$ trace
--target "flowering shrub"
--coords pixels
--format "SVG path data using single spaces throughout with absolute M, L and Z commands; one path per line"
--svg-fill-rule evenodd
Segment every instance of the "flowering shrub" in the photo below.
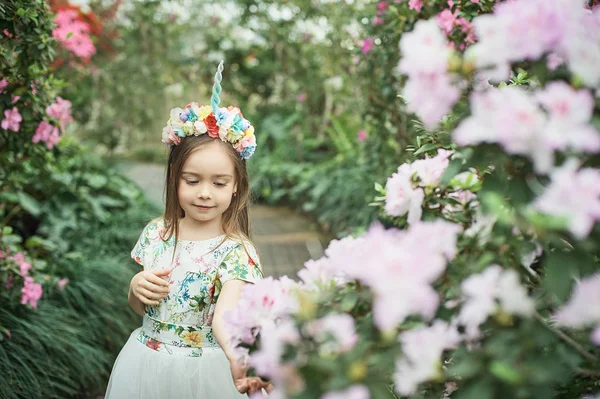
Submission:
M 543 2 L 520 0 L 499 4 L 493 13 L 473 18 L 475 44 L 465 43 L 465 52 L 448 53 L 449 14 L 416 23 L 413 31 L 401 36 L 402 57 L 398 69 L 409 77 L 401 95 L 427 128 L 416 138 L 415 159 L 401 165 L 384 186 L 377 185 L 381 223 L 373 225 L 365 234 L 332 242 L 322 259 L 308 262 L 299 274 L 301 282 L 267 280 L 244 290 L 245 305 L 229 316 L 229 326 L 241 358 L 245 358 L 259 375 L 272 379 L 278 389 L 275 398 L 382 398 L 389 397 L 440 398 L 549 397 L 572 398 L 598 394 L 600 370 L 600 264 L 600 189 L 598 108 L 595 60 L 600 26 L 600 8 L 585 9 L 583 0 L 576 6 L 565 0 Z M 402 5 L 421 13 L 427 8 L 425 2 L 411 1 Z M 553 54 L 561 58 L 560 66 L 546 65 Z M 559 30 L 548 32 L 550 19 L 559 23 Z M 415 65 L 426 65 L 423 75 Z

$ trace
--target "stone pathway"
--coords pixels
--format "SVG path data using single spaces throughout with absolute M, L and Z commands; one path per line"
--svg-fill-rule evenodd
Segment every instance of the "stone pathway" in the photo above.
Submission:
M 317 259 L 322 256 L 325 240 L 318 232 L 316 226 L 308 220 L 290 209 L 269 207 L 261 205 L 253 205 L 250 210 L 252 238 L 258 249 L 266 275 L 276 277 L 285 275 L 295 279 L 297 271 L 302 268 L 304 263 L 310 259 Z M 159 207 L 163 208 L 163 192 L 165 173 L 164 167 L 153 164 L 140 164 L 136 163 L 120 168 L 124 174 L 137 183 L 150 200 Z

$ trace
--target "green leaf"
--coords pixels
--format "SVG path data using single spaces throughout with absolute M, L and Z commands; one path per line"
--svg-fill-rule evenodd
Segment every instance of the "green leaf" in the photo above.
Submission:
M 358 294 L 354 291 L 349 291 L 343 298 L 341 302 L 341 307 L 344 312 L 350 312 L 355 306 L 358 300 Z
M 41 208 L 39 202 L 34 198 L 28 194 L 24 192 L 19 192 L 18 195 L 20 204 L 24 210 L 28 212 L 34 216 L 39 216 L 41 213 Z
M 545 274 L 543 280 L 543 285 L 546 290 L 554 294 L 562 302 L 566 301 L 569 296 L 573 282 L 575 268 L 573 266 L 572 260 L 568 253 L 555 251 L 546 254 L 546 261 Z
M 516 370 L 510 365 L 508 363 L 496 360 L 491 363 L 489 367 L 490 373 L 502 380 L 508 383 L 515 385 L 521 383 L 521 376 L 517 370 Z
M 427 144 L 426 144 L 421 147 L 416 151 L 414 153 L 415 156 L 423 153 L 426 152 L 430 151 L 439 147 L 437 144 L 429 143 Z
M 442 175 L 440 179 L 440 185 L 448 185 L 452 178 L 458 174 L 462 167 L 463 159 L 457 158 L 451 160 L 448 166 Z
M 462 384 L 458 390 L 452 394 L 452 399 L 495 399 L 494 392 L 492 382 L 487 378 L 479 379 L 467 384 Z

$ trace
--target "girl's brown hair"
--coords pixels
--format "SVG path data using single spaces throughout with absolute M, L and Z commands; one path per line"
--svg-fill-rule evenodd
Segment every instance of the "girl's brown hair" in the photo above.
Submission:
M 190 136 L 183 139 L 181 143 L 171 148 L 168 161 L 165 189 L 166 204 L 164 216 L 164 220 L 166 229 L 163 240 L 167 241 L 174 235 L 177 245 L 179 221 L 184 217 L 184 212 L 178 201 L 178 190 L 184 165 L 189 156 L 197 149 L 212 142 L 218 142 L 227 152 L 234 164 L 234 180 L 237 187 L 236 191 L 227 210 L 223 213 L 222 226 L 226 237 L 239 239 L 242 243 L 250 238 L 250 226 L 248 212 L 250 200 L 249 180 L 245 160 L 241 159 L 231 144 L 205 134 L 200 136 Z

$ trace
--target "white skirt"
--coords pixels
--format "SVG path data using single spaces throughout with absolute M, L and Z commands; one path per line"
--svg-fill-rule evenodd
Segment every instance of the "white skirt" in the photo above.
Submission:
M 203 353 L 201 357 L 190 357 L 156 351 L 146 346 L 137 340 L 141 328 L 133 332 L 118 356 L 112 370 L 105 397 L 107 399 L 129 399 L 134 398 L 155 399 L 234 399 L 249 398 L 244 394 L 240 394 L 235 387 L 230 370 L 229 362 L 222 349 L 218 347 L 203 348 Z

